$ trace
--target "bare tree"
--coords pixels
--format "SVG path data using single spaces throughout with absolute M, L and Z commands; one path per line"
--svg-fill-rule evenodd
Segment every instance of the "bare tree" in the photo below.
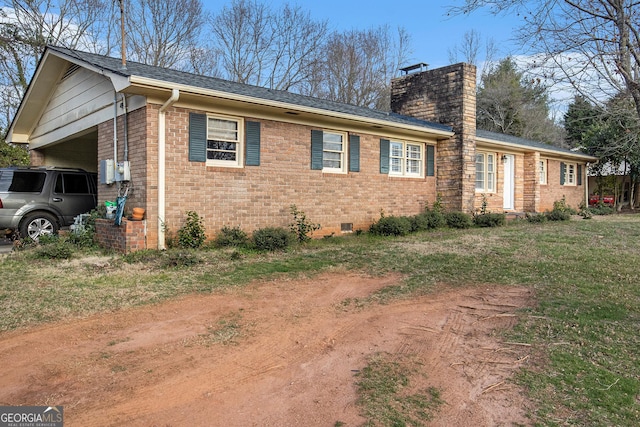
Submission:
M 130 2 L 126 13 L 127 45 L 131 59 L 136 61 L 155 66 L 171 68 L 186 68 L 189 63 L 191 49 L 197 42 L 204 20 L 201 0 L 135 0 Z
M 104 53 L 110 49 L 107 41 L 98 43 L 96 38 L 92 36 L 96 31 L 106 28 L 97 23 L 109 22 L 106 16 L 110 9 L 111 0 L 4 0 L 0 9 L 0 84 L 3 88 L 0 104 L 0 127 L 6 129 L 27 87 L 32 74 L 46 46 L 52 44 Z
M 535 60 L 532 69 L 539 72 L 541 77 L 552 81 L 571 85 L 577 93 L 589 100 L 600 105 L 619 93 L 625 93 L 632 97 L 636 114 L 640 117 L 640 4 L 637 0 L 466 0 L 465 6 L 452 8 L 452 13 L 469 13 L 484 7 L 490 7 L 495 14 L 514 12 L 525 18 L 518 35 L 523 47 L 528 47 Z
M 486 74 L 494 63 L 498 53 L 498 49 L 494 40 L 488 37 L 484 42 L 480 33 L 473 29 L 464 33 L 463 39 L 460 44 L 457 44 L 447 50 L 450 63 L 464 62 L 472 64 L 479 68 L 480 75 Z M 484 47 L 484 59 L 480 61 L 480 53 Z
M 310 77 L 320 48 L 327 33 L 327 23 L 315 21 L 299 7 L 284 5 L 280 10 L 272 10 L 264 4 L 249 0 L 234 0 L 230 6 L 225 6 L 210 22 L 210 29 L 215 38 L 211 38 L 212 55 L 219 59 L 217 66 L 214 70 L 229 80 L 283 90 L 294 90 Z
M 410 37 L 403 28 L 398 28 L 395 35 L 387 25 L 367 30 L 352 30 L 344 33 L 334 32 L 324 47 L 313 78 L 305 90 L 307 94 L 350 104 L 388 110 L 390 95 L 390 79 L 397 75 L 401 66 L 405 64 L 410 54 L 409 47 Z

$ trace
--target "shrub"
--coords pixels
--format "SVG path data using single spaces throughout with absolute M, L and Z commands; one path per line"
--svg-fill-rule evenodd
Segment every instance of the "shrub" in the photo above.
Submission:
M 37 246 L 33 255 L 38 258 L 49 259 L 67 259 L 71 258 L 73 254 L 72 245 L 64 239 L 56 235 L 44 235 L 39 238 Z
M 177 231 L 177 242 L 179 247 L 184 248 L 200 248 L 206 239 L 206 235 L 203 221 L 195 211 L 187 211 L 187 219 L 184 226 Z
M 248 237 L 246 233 L 239 227 L 232 227 L 224 226 L 216 237 L 215 242 L 216 246 L 223 247 L 240 247 L 246 245 L 248 241 Z
M 290 226 L 290 230 L 296 237 L 299 242 L 303 243 L 308 241 L 311 239 L 310 234 L 317 230 L 321 228 L 320 224 L 314 224 L 307 220 L 306 215 L 303 211 L 299 211 L 295 205 L 290 205 L 290 211 L 293 217 L 293 222 Z
M 386 217 L 382 216 L 379 221 L 370 226 L 370 232 L 373 234 L 385 236 L 403 236 L 409 234 L 412 230 L 412 224 L 410 219 L 406 217 L 392 216 Z
M 476 215 L 473 219 L 476 226 L 481 227 L 494 227 L 501 226 L 505 225 L 506 221 L 506 215 L 503 213 L 483 213 L 485 214 Z
M 563 196 L 561 200 L 557 201 L 554 202 L 552 211 L 557 211 L 570 214 L 568 216 L 577 214 L 576 210 L 567 205 L 565 196 Z
M 252 236 L 255 247 L 259 250 L 268 251 L 284 250 L 291 244 L 292 236 L 288 231 L 280 227 L 266 227 L 268 228 L 259 229 L 253 232 Z
M 526 220 L 531 223 L 538 223 L 545 222 L 547 219 L 546 215 L 541 213 L 526 213 L 525 216 Z
M 449 212 L 445 214 L 445 218 L 447 226 L 451 228 L 462 229 L 470 228 L 473 224 L 471 215 L 461 212 Z
M 594 215 L 610 215 L 614 213 L 614 208 L 610 206 L 606 205 L 601 202 L 600 202 L 594 206 L 589 207 L 588 210 L 590 212 Z
M 571 216 L 569 212 L 561 210 L 554 209 L 551 211 L 549 211 L 545 213 L 546 218 L 550 221 L 565 221 L 570 220 Z
M 446 221 L 444 215 L 440 211 L 436 210 L 427 210 L 426 211 L 417 215 L 412 218 L 412 227 L 413 231 L 417 231 L 430 230 L 440 228 L 446 226 Z

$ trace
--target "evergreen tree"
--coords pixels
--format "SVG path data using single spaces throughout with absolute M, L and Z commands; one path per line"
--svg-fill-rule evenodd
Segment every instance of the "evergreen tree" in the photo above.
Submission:
M 512 58 L 505 58 L 483 75 L 477 93 L 477 124 L 478 128 L 557 145 L 562 145 L 563 141 L 561 128 L 554 123 L 549 117 L 550 112 L 548 95 L 545 87 L 539 83 L 531 81 L 526 79 L 523 72 L 519 71 Z
M 571 147 L 585 147 L 583 140 L 585 135 L 595 124 L 601 114 L 600 109 L 594 106 L 582 96 L 575 96 L 573 101 L 569 106 L 564 118 L 564 122 L 566 134 L 566 143 Z

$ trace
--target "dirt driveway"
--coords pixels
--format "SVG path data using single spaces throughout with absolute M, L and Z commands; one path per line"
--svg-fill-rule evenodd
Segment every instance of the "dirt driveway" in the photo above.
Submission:
M 131 309 L 0 334 L 0 405 L 64 405 L 66 426 L 334 426 L 339 421 L 345 426 L 359 426 L 364 422 L 356 402 L 356 372 L 365 367 L 369 356 L 382 352 L 397 357 L 409 355 L 419 360 L 429 386 L 439 388 L 444 403 L 436 414 L 432 426 L 493 426 L 530 425 L 526 412 L 528 403 L 510 379 L 517 368 L 529 361 L 528 346 L 502 342 L 499 331 L 512 326 L 516 309 L 529 304 L 532 297 L 527 289 L 490 286 L 441 291 L 428 296 L 381 305 L 357 303 L 376 290 L 400 282 L 400 277 L 371 278 L 347 273 L 334 273 L 303 280 L 283 280 L 259 283 L 220 295 L 196 295 L 157 305 Z

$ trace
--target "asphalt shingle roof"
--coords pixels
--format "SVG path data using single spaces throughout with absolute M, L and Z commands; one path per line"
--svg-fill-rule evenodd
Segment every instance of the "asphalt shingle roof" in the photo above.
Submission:
M 107 71 L 127 77 L 136 76 L 183 85 L 222 92 L 254 98 L 319 109 L 327 111 L 384 121 L 392 123 L 422 127 L 426 129 L 451 132 L 453 127 L 443 124 L 422 120 L 409 116 L 317 98 L 301 95 L 289 92 L 234 82 L 227 80 L 133 62 L 127 62 L 126 68 L 122 68 L 121 59 L 49 45 L 48 49 L 76 58 L 86 63 Z M 539 149 L 572 155 L 587 155 L 581 153 L 535 141 L 504 134 L 477 129 L 476 133 L 477 137 L 518 145 L 533 149 Z
M 505 134 L 478 129 L 476 131 L 476 136 L 478 137 L 511 144 L 518 145 L 536 150 L 544 150 L 567 154 L 575 156 L 576 155 L 580 155 L 589 156 L 585 153 L 580 151 L 575 151 L 568 149 L 547 144 L 540 142 Z
M 452 132 L 451 126 L 418 119 L 409 116 L 311 97 L 284 91 L 244 84 L 207 76 L 198 75 L 181 71 L 133 62 L 127 62 L 124 70 L 121 59 L 59 47 L 50 46 L 49 49 L 75 58 L 104 70 L 127 77 L 136 76 L 227 93 L 295 105 L 320 109 L 328 111 L 401 124 L 423 127 L 428 129 Z

